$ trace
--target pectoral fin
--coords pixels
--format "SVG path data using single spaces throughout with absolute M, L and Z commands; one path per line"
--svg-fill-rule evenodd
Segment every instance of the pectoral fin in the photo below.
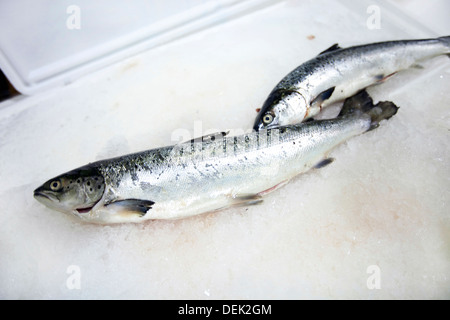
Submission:
M 149 200 L 131 199 L 125 199 L 123 200 L 119 200 L 111 203 L 105 206 L 110 210 L 115 211 L 116 214 L 123 215 L 137 215 L 142 218 L 151 208 L 155 202 Z
M 326 90 L 321 93 L 311 102 L 311 106 L 321 106 L 323 102 L 331 97 L 335 89 L 335 87 L 333 87 Z

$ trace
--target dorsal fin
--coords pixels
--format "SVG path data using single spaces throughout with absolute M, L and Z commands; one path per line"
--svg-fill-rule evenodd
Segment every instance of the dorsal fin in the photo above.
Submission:
M 332 52 L 337 50 L 342 49 L 339 45 L 338 43 L 335 44 L 331 46 L 331 47 L 320 53 L 319 52 L 319 56 L 327 53 Z

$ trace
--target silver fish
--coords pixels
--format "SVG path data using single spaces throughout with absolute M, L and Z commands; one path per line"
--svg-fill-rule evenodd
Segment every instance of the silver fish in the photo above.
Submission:
M 340 117 L 331 120 L 313 121 L 307 123 L 250 133 L 239 136 L 194 140 L 177 145 L 150 150 L 92 163 L 61 175 L 48 181 L 34 191 L 34 197 L 40 202 L 53 209 L 74 215 L 85 221 L 97 223 L 108 223 L 140 222 L 147 219 L 176 219 L 213 211 L 233 206 L 243 206 L 261 203 L 263 195 L 276 189 L 297 175 L 313 167 L 324 166 L 332 161 L 324 156 L 336 146 L 350 138 L 377 127 L 379 122 L 392 116 L 397 112 L 397 107 L 391 103 L 380 103 L 375 107 L 370 97 L 364 92 L 347 101 Z
M 317 115 L 323 108 L 352 96 L 361 90 L 375 84 L 385 81 L 399 71 L 416 66 L 422 61 L 441 55 L 450 55 L 450 36 L 434 39 L 393 41 L 369 44 L 342 49 L 337 44 L 296 68 L 278 83 L 264 103 L 255 120 L 254 126 L 255 130 L 267 129 L 292 124 L 300 123 Z

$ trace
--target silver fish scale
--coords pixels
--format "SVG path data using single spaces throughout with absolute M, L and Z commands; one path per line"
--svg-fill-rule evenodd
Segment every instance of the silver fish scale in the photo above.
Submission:
M 235 206 L 249 205 L 261 202 L 261 196 L 275 189 L 297 175 L 307 170 L 323 160 L 326 154 L 339 144 L 354 136 L 361 134 L 370 128 L 373 119 L 367 114 L 357 115 L 352 111 L 354 116 L 332 120 L 318 121 L 220 139 L 186 143 L 127 155 L 97 162 L 78 168 L 48 181 L 33 193 L 39 201 L 53 209 L 73 214 L 85 221 L 104 223 L 139 222 L 146 219 L 176 219 Z M 86 185 L 96 194 L 88 199 L 79 196 L 80 187 L 54 192 L 48 189 L 55 180 L 62 184 L 77 178 L 86 178 Z M 95 182 L 102 183 L 100 190 Z
M 211 142 L 189 142 L 174 146 L 137 153 L 97 163 L 104 177 L 108 192 L 105 198 L 105 204 L 122 199 L 144 199 L 154 201 L 156 206 L 161 203 L 172 202 L 190 203 L 193 209 L 197 207 L 207 207 L 211 200 L 216 205 L 222 201 L 225 207 L 227 199 L 240 194 L 257 194 L 308 169 L 322 159 L 325 152 L 352 136 L 364 132 L 370 123 L 366 116 L 361 118 L 332 120 L 286 127 L 281 129 L 266 130 L 236 137 L 227 137 Z M 176 209 L 183 209 L 183 205 L 177 204 Z
M 442 54 L 443 43 L 436 39 L 429 39 L 425 40 L 407 40 L 377 43 L 341 49 L 320 55 L 299 66 L 289 74 L 275 87 L 274 91 L 279 89 L 290 90 L 301 89 L 310 90 L 316 86 L 318 78 L 324 77 L 326 72 L 327 83 L 342 75 L 344 69 L 356 69 L 365 66 L 361 71 L 367 71 L 368 65 L 372 65 L 373 69 L 380 65 L 380 72 L 383 72 L 386 64 L 394 66 L 388 68 L 394 71 L 400 69 L 406 68 L 416 61 L 430 56 Z M 313 96 L 327 89 L 326 85 L 321 85 L 317 92 L 310 94 Z M 379 64 L 380 60 L 384 62 L 383 66 Z M 402 64 L 405 66 L 398 66 Z

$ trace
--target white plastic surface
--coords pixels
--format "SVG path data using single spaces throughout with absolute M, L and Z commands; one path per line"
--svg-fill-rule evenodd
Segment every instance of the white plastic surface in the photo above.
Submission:
M 442 57 L 424 64 L 424 69 L 409 70 L 370 90 L 376 100 L 391 100 L 401 107 L 398 114 L 375 130 L 350 140 L 333 151 L 330 156 L 336 159 L 330 166 L 304 174 L 265 198 L 263 204 L 247 208 L 236 208 L 176 221 L 151 221 L 136 225 L 101 226 L 84 224 L 44 207 L 32 197 L 33 190 L 51 177 L 96 160 L 175 143 L 183 133 L 198 136 L 208 131 L 243 131 L 251 128 L 256 112 L 278 81 L 295 67 L 337 42 L 343 46 L 386 40 L 443 36 L 384 1 L 320 0 L 282 2 L 207 30 L 129 58 L 66 86 L 33 96 L 19 96 L 0 105 L 0 298 L 67 299 L 89 298 L 136 299 L 290 299 L 313 298 L 396 299 L 450 299 L 449 219 L 450 99 L 450 59 Z M 368 7 L 374 5 L 381 9 L 380 29 L 367 28 Z M 441 23 L 450 31 L 449 20 Z M 449 2 L 442 0 L 443 11 Z
M 154 1 L 142 0 L 125 1 L 115 0 L 98 0 L 94 2 L 87 0 L 70 1 L 66 0 L 56 1 L 15 0 L 15 1 L 0 1 L 0 28 L 3 32 L 0 38 L 0 67 L 16 88 L 23 94 L 35 94 L 47 89 L 65 85 L 95 70 L 161 44 L 222 22 L 273 1 L 263 0 L 188 0 L 182 1 L 174 0 Z

